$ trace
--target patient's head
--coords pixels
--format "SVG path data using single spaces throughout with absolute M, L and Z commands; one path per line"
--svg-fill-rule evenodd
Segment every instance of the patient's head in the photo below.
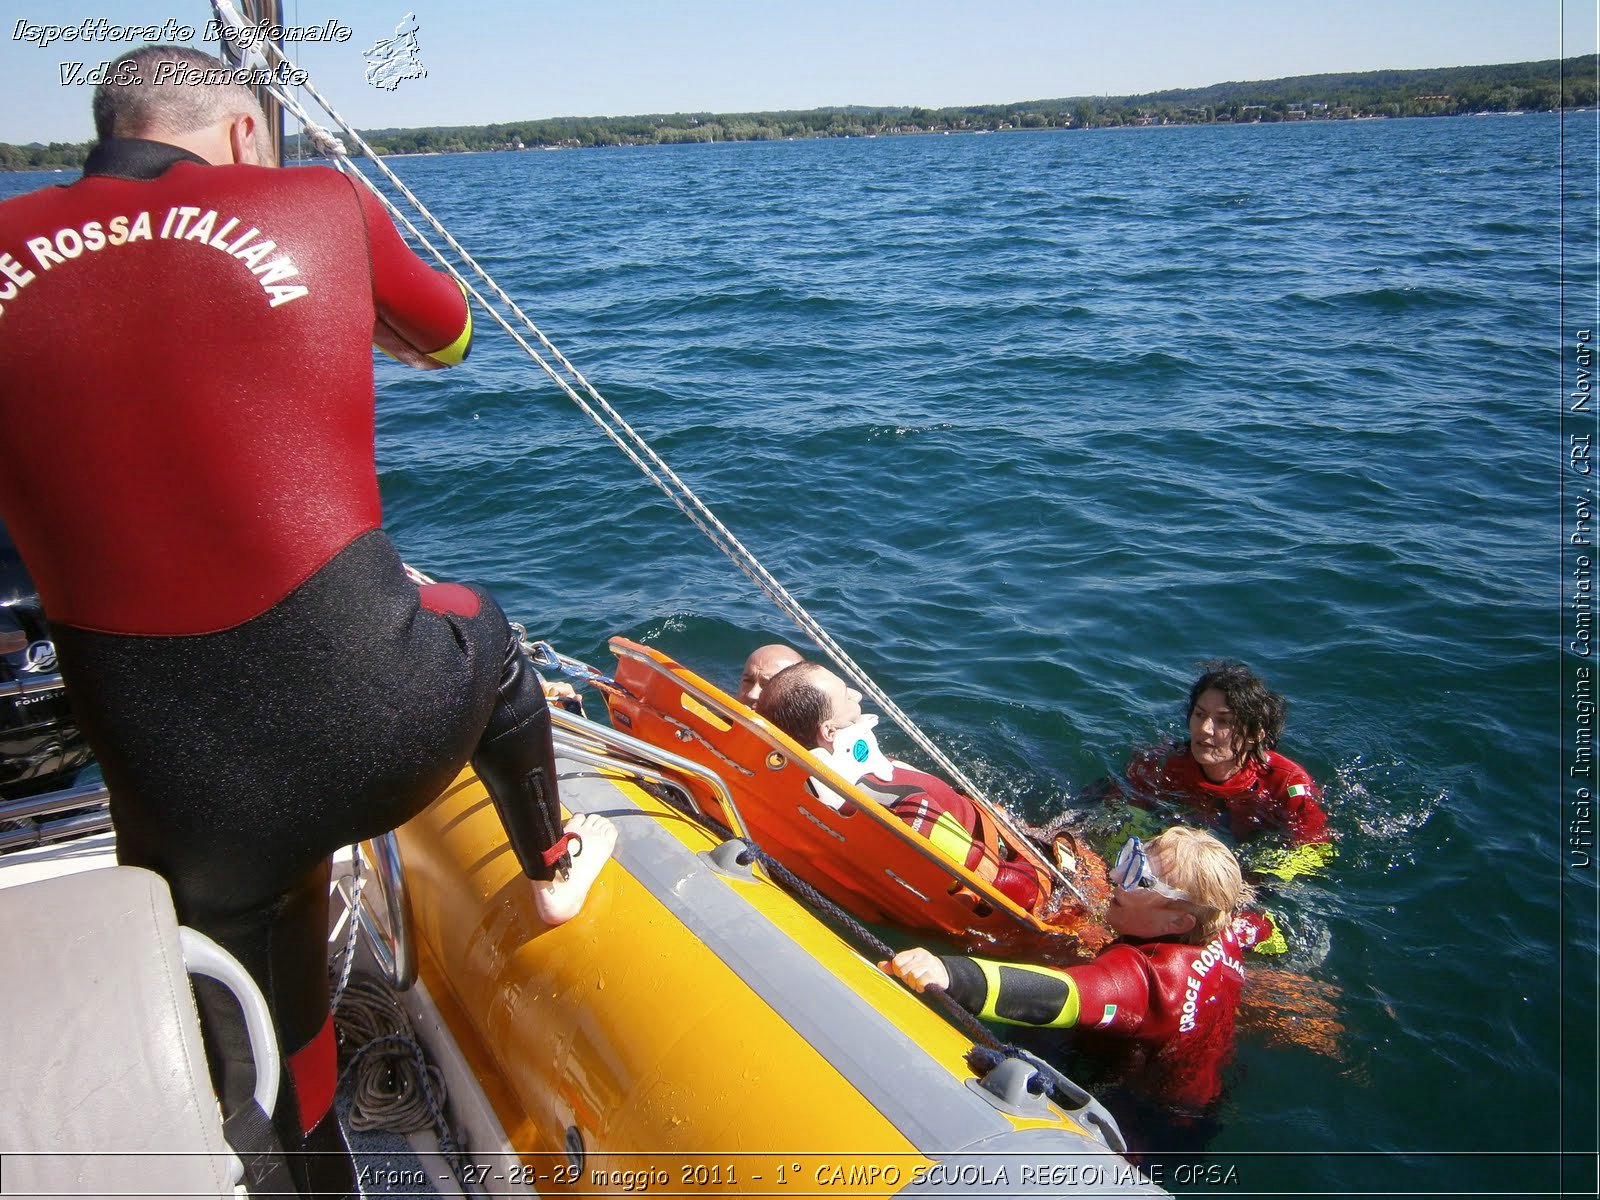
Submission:
M 803 660 L 798 652 L 783 644 L 767 644 L 753 651 L 745 662 L 737 695 L 738 700 L 748 706 L 755 707 L 763 689 L 771 678 L 784 669 Z
M 800 661 L 773 676 L 762 690 L 756 704 L 756 711 L 802 746 L 832 750 L 836 733 L 860 722 L 862 714 L 858 695 L 837 676 L 819 664 Z

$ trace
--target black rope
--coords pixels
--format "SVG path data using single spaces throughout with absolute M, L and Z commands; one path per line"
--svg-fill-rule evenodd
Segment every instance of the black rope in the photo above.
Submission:
M 930 986 L 918 994 L 923 1003 L 944 1017 L 975 1043 L 964 1056 L 968 1067 L 981 1079 L 1006 1059 L 1018 1058 L 1034 1069 L 1027 1085 L 1030 1094 L 1047 1095 L 1063 1108 L 1074 1111 L 1088 1101 L 1089 1095 L 1053 1066 L 1019 1045 L 1001 1041 L 980 1019 L 948 995 L 942 987 Z M 780 885 L 814 907 L 860 939 L 875 954 L 886 960 L 893 957 L 893 950 L 854 917 L 755 844 L 745 840 L 746 849 L 736 859 L 742 865 L 759 861 Z M 725 837 L 731 837 L 731 831 L 722 826 L 718 831 Z M 707 817 L 707 825 L 717 826 L 717 822 Z
M 847 931 L 875 955 L 885 959 L 893 957 L 894 951 L 851 914 L 811 885 L 796 875 L 757 844 L 742 838 L 746 849 L 736 858 L 740 865 L 749 865 L 752 861 L 761 864 L 784 889 L 814 908 Z M 732 837 L 731 831 L 724 829 L 719 831 L 725 837 Z
M 946 994 L 944 988 L 928 987 L 918 996 L 925 1004 L 954 1025 L 974 1043 L 964 1058 L 971 1070 L 981 1079 L 1007 1058 L 1017 1058 L 1034 1068 L 1026 1087 L 1033 1095 L 1047 1095 L 1065 1110 L 1077 1110 L 1090 1101 L 1090 1095 L 1047 1061 L 1015 1044 L 1001 1041 L 977 1017 Z M 736 858 L 738 865 L 762 864 L 778 885 L 844 930 L 873 954 L 884 960 L 892 958 L 895 952 L 859 920 L 747 838 L 741 838 L 745 848 Z M 676 787 L 649 789 L 684 815 L 699 821 L 724 840 L 735 839 L 731 828 L 675 799 Z
M 857 937 L 879 958 L 885 960 L 893 958 L 895 952 L 857 919 L 803 880 L 755 844 L 746 842 L 746 851 L 737 859 L 743 866 L 753 860 L 761 863 L 785 889 L 792 892 Z M 943 988 L 931 987 L 919 993 L 924 1003 L 954 1023 L 974 1042 L 987 1049 L 1005 1054 L 1006 1048 L 979 1019 L 946 994 Z

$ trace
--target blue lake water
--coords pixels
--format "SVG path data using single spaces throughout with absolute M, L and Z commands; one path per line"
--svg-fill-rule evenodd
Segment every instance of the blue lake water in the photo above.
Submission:
M 1560 749 L 1561 191 L 1557 116 L 710 145 L 396 160 L 396 169 L 720 516 L 898 701 L 990 789 L 1031 819 L 1051 817 L 1140 747 L 1178 735 L 1195 662 L 1222 654 L 1246 658 L 1292 699 L 1284 750 L 1323 781 L 1341 852 L 1331 875 L 1271 892 L 1295 944 L 1286 964 L 1336 998 L 1337 1054 L 1317 1052 L 1246 1020 L 1213 1153 L 1237 1165 L 1237 1194 L 1553 1191 L 1560 1126 L 1593 1151 L 1594 874 L 1564 874 Z M 647 640 L 726 682 L 755 643 L 795 636 L 784 620 L 498 332 L 486 330 L 464 369 L 423 375 L 379 365 L 379 454 L 389 527 L 409 559 L 443 576 L 485 582 L 532 631 L 603 667 L 612 633 Z M 1594 214 L 1593 180 L 1579 171 L 1567 203 Z M 4 195 L 42 180 L 0 176 Z

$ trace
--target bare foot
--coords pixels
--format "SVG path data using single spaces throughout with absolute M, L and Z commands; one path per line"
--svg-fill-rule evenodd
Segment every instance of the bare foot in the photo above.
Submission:
M 598 814 L 580 813 L 573 816 L 564 827 L 564 831 L 579 838 L 582 846 L 571 855 L 572 866 L 568 877 L 534 885 L 535 904 L 541 918 L 547 925 L 554 926 L 567 922 L 579 913 L 592 886 L 605 863 L 611 858 L 617 838 L 616 826 L 607 818 Z

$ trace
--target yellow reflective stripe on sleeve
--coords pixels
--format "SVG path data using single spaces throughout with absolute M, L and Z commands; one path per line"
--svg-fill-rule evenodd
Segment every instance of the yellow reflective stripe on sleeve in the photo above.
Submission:
M 986 988 L 983 1008 L 977 1015 L 984 1019 L 1003 1023 L 1048 1028 L 1069 1028 L 1078 1025 L 1080 1014 L 1079 991 L 1070 976 L 1061 970 L 1043 966 L 1019 963 L 999 963 L 979 958 L 972 958 L 984 975 Z M 1002 1013 L 1002 965 L 1007 972 L 1025 973 L 1041 977 L 1050 991 L 1065 989 L 1065 995 L 1058 1010 L 1052 1018 L 1020 1020 Z M 1017 998 L 1013 995 L 1006 1008 L 1014 1008 Z
M 1066 993 L 1058 1013 L 1044 1026 L 1054 1028 L 1066 1028 L 1078 1025 L 1080 1014 L 1080 1004 L 1079 991 L 1069 975 L 1062 971 L 1046 967 L 1020 963 L 1011 965 L 1014 969 L 1039 975 L 1064 988 Z
M 454 366 L 463 361 L 468 353 L 473 333 L 473 322 L 470 301 L 466 300 L 465 288 L 462 288 L 464 302 L 466 303 L 466 316 L 464 328 L 456 339 L 448 345 L 438 350 L 427 352 L 427 357 L 446 366 Z
M 955 862 L 964 866 L 973 844 L 973 840 L 969 832 L 949 812 L 942 812 L 936 820 L 928 836 L 929 841 L 943 854 Z
M 986 959 L 974 958 L 970 960 L 981 969 L 985 980 L 985 993 L 983 1007 L 976 1013 L 981 1019 L 999 1020 L 994 1010 L 1000 991 L 999 964 Z

